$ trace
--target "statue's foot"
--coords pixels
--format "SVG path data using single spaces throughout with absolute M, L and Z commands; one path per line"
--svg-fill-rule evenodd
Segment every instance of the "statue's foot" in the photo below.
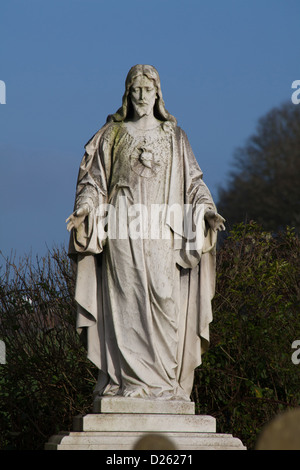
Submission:
M 110 384 L 105 387 L 105 389 L 98 395 L 101 396 L 116 396 L 120 394 L 120 389 L 118 385 L 112 384 Z

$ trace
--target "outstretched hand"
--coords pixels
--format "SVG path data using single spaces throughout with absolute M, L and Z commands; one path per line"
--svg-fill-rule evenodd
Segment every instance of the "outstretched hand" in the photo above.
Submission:
M 208 210 L 205 214 L 205 218 L 213 231 L 223 231 L 225 230 L 225 226 L 224 224 L 225 220 L 221 215 L 216 212 L 212 210 Z
M 67 230 L 70 231 L 74 228 L 74 229 L 78 229 L 78 228 L 88 214 L 89 212 L 89 208 L 87 204 L 85 204 L 79 208 L 70 215 L 66 220 L 67 223 L 68 221 Z

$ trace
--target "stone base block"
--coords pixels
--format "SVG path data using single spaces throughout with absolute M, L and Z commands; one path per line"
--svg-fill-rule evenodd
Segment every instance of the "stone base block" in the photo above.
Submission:
M 51 437 L 45 447 L 46 450 L 134 450 L 137 443 L 141 437 L 146 435 L 142 432 L 72 432 L 68 433 L 64 433 Z M 167 437 L 172 444 L 172 449 L 181 450 L 244 450 L 246 449 L 240 440 L 228 434 L 206 433 L 195 433 L 169 432 L 162 435 Z
M 216 434 L 216 421 L 214 417 L 205 415 L 195 415 L 195 404 L 191 402 L 150 400 L 119 397 L 102 397 L 94 402 L 93 413 L 82 416 L 76 416 L 73 421 L 73 430 L 69 432 L 63 432 L 51 437 L 45 446 L 45 450 L 140 450 L 145 448 L 136 446 L 142 437 L 148 436 L 153 446 L 145 449 L 154 450 L 246 450 L 241 441 L 229 434 Z M 161 447 L 163 442 L 168 447 Z M 166 444 L 163 438 L 167 438 Z
M 176 401 L 156 400 L 136 398 L 112 397 L 100 397 L 95 399 L 93 406 L 93 413 L 131 413 L 136 414 L 136 413 L 159 414 L 188 414 L 195 415 L 195 405 L 193 402 L 183 401 Z
M 154 432 L 158 433 L 175 432 L 216 432 L 216 419 L 210 416 L 198 415 L 153 414 L 139 413 L 130 414 L 114 413 L 103 413 L 99 414 L 88 414 L 84 416 L 78 416 L 73 419 L 73 430 L 79 432 L 81 431 L 86 432 L 100 431 L 105 432 Z

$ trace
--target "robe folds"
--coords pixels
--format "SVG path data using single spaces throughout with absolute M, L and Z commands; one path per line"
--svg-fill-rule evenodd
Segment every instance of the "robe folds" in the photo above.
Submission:
M 211 194 L 203 181 L 203 175 L 195 158 L 185 133 L 181 128 L 169 122 L 162 122 L 155 128 L 140 132 L 129 122 L 111 122 L 104 125 L 85 146 L 85 153 L 80 166 L 76 190 L 75 210 L 84 204 L 88 205 L 89 213 L 78 228 L 70 233 L 69 256 L 76 262 L 77 272 L 75 294 L 78 330 L 87 329 L 87 356 L 100 370 L 94 396 L 110 395 L 162 399 L 189 400 L 193 384 L 194 369 L 201 364 L 201 356 L 209 345 L 209 325 L 212 320 L 211 302 L 215 291 L 215 249 L 217 234 L 206 225 L 204 214 L 207 209 L 216 210 Z

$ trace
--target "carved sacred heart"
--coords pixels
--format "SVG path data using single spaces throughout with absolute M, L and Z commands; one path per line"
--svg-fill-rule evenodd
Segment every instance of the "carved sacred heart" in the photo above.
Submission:
M 152 167 L 153 158 L 153 154 L 151 151 L 142 149 L 142 151 L 139 157 L 140 162 L 145 166 L 151 169 Z

